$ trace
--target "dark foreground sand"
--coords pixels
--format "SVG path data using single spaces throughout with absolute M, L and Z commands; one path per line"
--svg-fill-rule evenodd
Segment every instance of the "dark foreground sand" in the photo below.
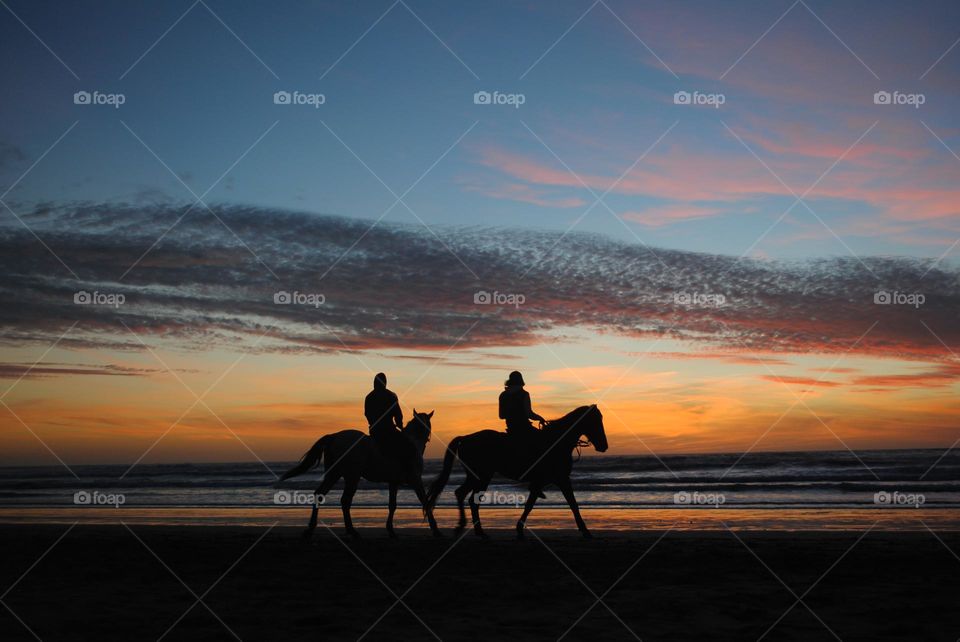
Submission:
M 134 527 L 78 525 L 50 549 L 68 526 L 0 526 L 0 590 L 5 591 L 0 608 L 0 640 L 35 639 L 27 627 L 42 639 L 178 640 L 183 639 L 304 640 L 538 639 L 603 640 L 609 639 L 740 640 L 818 640 L 957 640 L 960 635 L 960 561 L 946 547 L 960 553 L 960 534 L 902 533 L 871 532 L 854 546 L 861 533 L 788 533 L 738 532 L 742 542 L 729 532 L 670 532 L 599 533 L 587 543 L 570 533 L 544 532 L 518 543 L 506 531 L 492 532 L 491 542 L 450 536 L 435 541 L 420 531 L 407 531 L 395 542 L 372 530 L 361 542 L 343 542 L 321 527 L 310 545 L 300 543 L 300 529 L 276 528 L 257 543 L 267 529 L 231 527 Z M 604 600 L 587 613 L 599 595 Z M 204 600 L 186 614 L 199 596 Z

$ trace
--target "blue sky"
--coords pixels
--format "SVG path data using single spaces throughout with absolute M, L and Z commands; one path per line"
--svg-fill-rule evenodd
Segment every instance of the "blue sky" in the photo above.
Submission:
M 78 124 L 5 200 L 25 204 L 40 201 L 193 201 L 191 195 L 125 127 L 131 130 L 199 195 L 263 137 L 204 199 L 209 203 L 245 204 L 376 219 L 396 200 L 377 177 L 398 195 L 429 171 L 403 201 L 385 219 L 434 225 L 484 225 L 591 231 L 659 246 L 735 255 L 751 249 L 754 254 L 791 257 L 881 253 L 939 257 L 960 234 L 955 215 L 893 211 L 881 192 L 872 203 L 866 196 L 882 187 L 910 197 L 909 189 L 943 190 L 929 206 L 932 211 L 951 198 L 960 163 L 944 146 L 960 149 L 955 121 L 960 50 L 947 51 L 960 35 L 960 10 L 945 3 L 850 3 L 838 6 L 828 3 L 572 3 L 451 5 L 447 3 L 297 3 L 269 12 L 261 4 L 211 2 L 205 4 L 9 3 L 10 8 L 63 60 L 62 64 L 7 11 L 0 28 L 10 61 L 3 71 L 2 141 L 22 151 L 25 160 L 1 168 L 9 184 L 76 120 Z M 659 189 L 657 172 L 625 190 L 629 177 L 585 215 L 587 208 L 652 145 L 636 173 L 654 167 L 681 183 Z M 722 92 L 726 101 L 720 109 L 672 104 L 674 91 Z M 924 92 L 923 107 L 873 105 L 873 91 Z M 73 105 L 74 90 L 124 93 L 123 107 Z M 272 104 L 277 89 L 325 94 L 321 108 Z M 803 205 L 795 206 L 756 246 L 752 245 L 795 201 L 779 180 L 799 195 L 836 161 L 833 169 Z M 472 104 L 477 90 L 524 94 L 522 107 Z M 534 179 L 539 168 L 566 175 L 566 181 Z M 504 172 L 505 165 L 520 158 L 526 165 Z

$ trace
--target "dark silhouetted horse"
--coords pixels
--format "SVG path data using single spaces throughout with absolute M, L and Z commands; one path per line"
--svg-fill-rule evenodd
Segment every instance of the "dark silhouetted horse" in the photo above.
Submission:
M 461 517 L 456 532 L 461 532 L 467 525 L 463 499 L 468 495 L 476 535 L 486 537 L 482 529 L 475 495 L 478 491 L 484 494 L 493 475 L 498 473 L 510 479 L 528 481 L 529 492 L 522 515 L 516 525 L 517 536 L 523 539 L 525 522 L 543 488 L 550 483 L 558 486 L 568 503 L 581 533 L 588 538 L 590 534 L 581 516 L 571 485 L 572 453 L 584 437 L 599 452 L 606 452 L 608 445 L 602 422 L 602 415 L 595 404 L 578 408 L 561 418 L 551 421 L 531 440 L 528 453 L 517 453 L 518 449 L 524 449 L 524 442 L 499 431 L 485 430 L 454 438 L 447 448 L 441 473 L 431 485 L 428 494 L 428 506 L 433 507 L 449 478 L 455 457 L 459 459 L 466 473 L 466 480 L 455 492 Z
M 362 431 L 354 430 L 344 430 L 321 437 L 303 457 L 299 464 L 282 475 L 280 481 L 302 474 L 320 464 L 321 460 L 325 463 L 325 473 L 322 481 L 316 492 L 318 498 L 326 495 L 340 478 L 344 477 L 344 488 L 341 498 L 341 505 L 346 532 L 349 536 L 360 537 L 352 523 L 350 508 L 361 477 L 374 482 L 385 482 L 389 484 L 389 505 L 386 527 L 390 537 L 396 537 L 393 527 L 393 519 L 396 508 L 398 486 L 402 484 L 412 487 L 421 503 L 434 536 L 440 535 L 423 488 L 422 479 L 423 460 L 422 455 L 431 433 L 431 419 L 434 413 L 419 413 L 414 409 L 413 418 L 407 423 L 402 432 L 414 445 L 418 454 L 417 461 L 406 470 L 383 454 L 372 438 Z M 318 515 L 318 506 L 315 502 L 305 537 L 309 538 L 316 527 Z

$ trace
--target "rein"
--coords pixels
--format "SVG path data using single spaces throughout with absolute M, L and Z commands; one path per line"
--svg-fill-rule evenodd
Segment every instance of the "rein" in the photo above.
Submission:
M 575 447 L 577 454 L 577 456 L 574 462 L 579 462 L 582 456 L 581 452 L 581 448 L 590 445 L 589 439 L 584 438 L 579 438 L 576 443 Z

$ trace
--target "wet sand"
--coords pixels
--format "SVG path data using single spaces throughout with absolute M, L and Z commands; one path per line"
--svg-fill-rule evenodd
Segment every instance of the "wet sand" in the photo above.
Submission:
M 816 532 L 700 531 L 596 532 L 593 541 L 582 541 L 573 531 L 533 530 L 525 542 L 517 542 L 509 531 L 493 530 L 489 541 L 449 535 L 436 541 L 421 530 L 402 529 L 400 540 L 388 540 L 378 528 L 369 530 L 362 541 L 342 541 L 340 530 L 319 529 L 310 543 L 302 543 L 300 528 L 276 527 L 103 525 L 79 524 L 68 531 L 69 525 L 0 525 L 0 548 L 3 552 L 0 626 L 4 639 L 175 640 L 459 639 L 682 640 L 822 640 L 956 640 L 960 635 L 960 558 L 960 532 Z

